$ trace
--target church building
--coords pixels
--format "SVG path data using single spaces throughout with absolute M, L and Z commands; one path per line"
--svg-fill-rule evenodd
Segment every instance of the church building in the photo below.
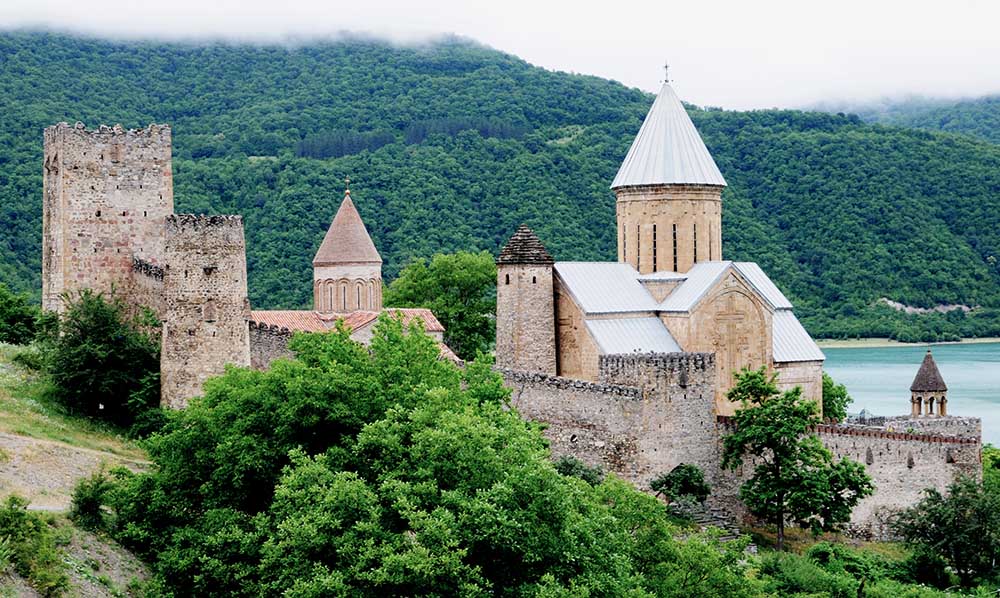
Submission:
M 724 397 L 739 369 L 765 366 L 777 374 L 780 388 L 801 387 L 807 398 L 821 400 L 823 353 L 796 318 L 792 304 L 756 263 L 723 260 L 721 217 L 725 180 L 670 83 L 665 81 L 610 187 L 617 197 L 617 262 L 556 262 L 530 228 L 520 227 L 498 257 L 497 326 L 497 367 L 596 382 L 601 356 L 644 353 L 714 353 L 716 362 L 715 415 L 732 415 L 737 407 Z
M 364 343 L 369 342 L 380 314 L 386 312 L 401 319 L 405 326 L 419 319 L 427 333 L 437 341 L 441 348 L 442 357 L 458 362 L 459 360 L 443 341 L 444 328 L 428 308 L 382 308 L 382 260 L 352 200 L 351 193 L 348 188 L 313 260 L 313 310 L 252 310 L 249 317 L 251 357 L 251 365 L 256 368 L 266 368 L 274 358 L 288 356 L 287 343 L 292 332 L 323 332 L 334 330 L 339 322 L 350 331 L 352 339 Z

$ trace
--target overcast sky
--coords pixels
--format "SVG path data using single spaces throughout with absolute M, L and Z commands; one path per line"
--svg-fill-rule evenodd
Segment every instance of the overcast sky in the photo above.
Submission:
M 677 91 L 687 102 L 731 108 L 794 107 L 825 100 L 867 100 L 911 94 L 954 97 L 1000 93 L 1000 0 L 769 0 L 550 1 L 546 0 L 351 0 L 0 0 L 0 27 L 46 26 L 108 36 L 185 38 L 216 37 L 273 41 L 290 36 L 331 36 L 340 31 L 367 32 L 404 42 L 420 41 L 436 34 L 453 33 L 474 39 L 547 68 L 597 75 L 652 91 L 658 88 L 666 59 Z

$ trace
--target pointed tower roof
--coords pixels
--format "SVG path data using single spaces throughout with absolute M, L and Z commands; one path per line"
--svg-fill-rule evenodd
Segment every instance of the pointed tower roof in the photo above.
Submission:
M 549 265 L 554 263 L 554 259 L 547 251 L 542 243 L 530 228 L 522 224 L 503 248 L 497 260 L 497 264 L 532 264 Z
M 377 251 L 351 198 L 350 191 L 346 190 L 343 200 L 332 222 L 312 263 L 316 266 L 350 263 L 382 263 L 382 259 Z
M 947 387 L 943 379 L 930 350 L 928 350 L 910 388 L 911 392 L 942 392 L 947 391 Z
M 726 182 L 678 97 L 669 82 L 665 82 L 645 119 L 610 188 L 640 185 L 682 184 L 693 184 L 726 186 Z

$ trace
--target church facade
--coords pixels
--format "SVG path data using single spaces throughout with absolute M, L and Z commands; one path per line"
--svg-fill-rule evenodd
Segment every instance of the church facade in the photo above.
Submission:
M 727 183 L 670 84 L 665 82 L 611 185 L 616 197 L 618 262 L 563 262 L 553 260 L 537 237 L 525 227 L 517 231 L 498 258 L 497 363 L 500 367 L 596 381 L 601 355 L 688 352 L 715 354 L 716 370 L 714 408 L 716 415 L 732 415 L 737 407 L 724 397 L 739 370 L 764 366 L 777 373 L 782 388 L 801 387 L 806 398 L 821 399 L 823 353 L 795 317 L 792 304 L 756 263 L 723 260 L 721 194 Z M 536 328 L 554 331 L 550 336 L 536 332 Z

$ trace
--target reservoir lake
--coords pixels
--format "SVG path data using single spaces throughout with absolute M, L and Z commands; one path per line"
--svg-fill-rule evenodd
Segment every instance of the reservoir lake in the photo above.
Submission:
M 828 347 L 822 349 L 827 358 L 823 368 L 837 382 L 845 385 L 854 402 L 848 406 L 848 413 L 856 413 L 865 408 L 875 416 L 905 415 L 910 413 L 910 387 L 928 347 L 931 351 L 948 388 L 948 415 L 974 416 L 982 418 L 983 442 L 1000 446 L 1000 343 L 969 343 L 880 347 L 836 348 Z

